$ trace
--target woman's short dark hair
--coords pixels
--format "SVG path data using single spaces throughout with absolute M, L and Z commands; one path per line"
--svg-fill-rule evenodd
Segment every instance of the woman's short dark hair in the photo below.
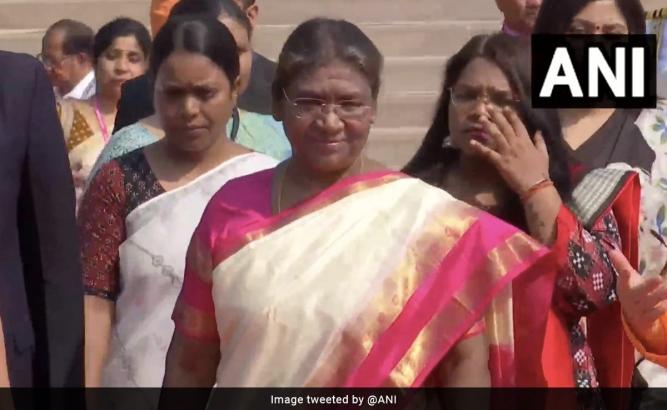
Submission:
M 252 26 L 247 15 L 238 5 L 234 0 L 181 0 L 173 7 L 170 13 L 169 18 L 181 17 L 189 15 L 196 16 L 201 16 L 205 15 L 217 18 L 221 16 L 227 16 L 242 25 L 247 32 L 250 39 L 252 36 Z
M 151 46 L 151 37 L 146 27 L 141 23 L 133 19 L 122 17 L 114 20 L 106 24 L 100 28 L 95 36 L 94 43 L 94 57 L 95 61 L 108 49 L 117 38 L 124 37 L 133 36 L 136 40 L 145 57 L 150 56 Z
M 571 24 L 575 16 L 590 3 L 599 0 L 543 0 L 534 28 L 534 33 L 539 34 L 564 34 Z M 615 0 L 615 3 L 626 21 L 630 34 L 646 34 L 646 19 L 643 6 L 639 0 Z
M 381 74 L 383 66 L 383 56 L 372 41 L 355 25 L 345 20 L 336 20 L 324 18 L 316 18 L 307 21 L 298 26 L 289 36 L 279 56 L 276 73 L 272 88 L 272 92 L 274 101 L 280 101 L 283 97 L 283 89 L 288 87 L 294 79 L 327 65 L 335 61 L 339 61 L 350 65 L 359 71 L 368 81 L 374 99 L 376 99 L 381 85 Z
M 154 79 L 165 60 L 173 53 L 177 51 L 182 51 L 201 54 L 207 57 L 223 71 L 232 84 L 239 75 L 239 62 L 238 51 L 235 40 L 229 30 L 215 18 L 210 16 L 185 16 L 170 19 L 157 34 L 154 41 L 153 50 L 150 63 L 150 73 Z
M 495 64 L 505 75 L 513 91 L 519 99 L 518 113 L 532 137 L 538 130 L 542 132 L 550 156 L 549 173 L 564 201 L 569 199 L 572 190 L 568 162 L 568 156 L 562 135 L 560 122 L 556 110 L 533 109 L 531 101 L 530 74 L 530 58 L 528 41 L 501 33 L 490 35 L 477 35 L 467 42 L 461 50 L 451 57 L 446 66 L 444 82 L 435 115 L 432 123 L 418 151 L 405 167 L 404 172 L 437 186 L 441 185 L 444 175 L 460 158 L 460 151 L 445 144 L 445 139 L 450 135 L 448 115 L 451 98 L 449 89 L 457 83 L 466 66 L 475 58 L 483 58 Z

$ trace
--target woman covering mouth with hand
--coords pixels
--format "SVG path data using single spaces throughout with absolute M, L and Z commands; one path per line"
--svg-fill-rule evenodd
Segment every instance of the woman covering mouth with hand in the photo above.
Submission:
M 607 253 L 611 248 L 632 242 L 632 225 L 636 226 L 638 214 L 631 214 L 633 201 L 638 201 L 638 181 L 634 173 L 619 171 L 625 184 L 609 193 L 609 197 L 600 208 L 588 209 L 589 195 L 598 193 L 593 188 L 600 185 L 597 177 L 605 178 L 607 172 L 599 169 L 587 175 L 572 189 L 570 166 L 556 111 L 532 109 L 530 101 L 530 46 L 519 39 L 502 33 L 490 36 L 475 36 L 447 64 L 443 90 L 433 123 L 419 150 L 407 166 L 405 171 L 447 191 L 462 201 L 485 210 L 523 230 L 552 250 L 553 262 L 542 274 L 542 288 L 549 296 L 542 301 L 550 304 L 546 313 L 543 305 L 522 302 L 517 297 L 515 313 L 522 312 L 543 323 L 547 335 L 541 357 L 544 379 L 535 383 L 551 387 L 595 387 L 599 384 L 587 338 L 579 326 L 580 319 L 601 310 L 605 311 L 615 300 L 615 274 Z M 526 325 L 515 316 L 515 330 Z M 519 339 L 514 351 L 526 349 Z M 515 285 L 513 290 L 520 295 L 524 289 Z M 620 315 L 615 324 L 620 327 Z M 608 359 L 618 361 L 612 354 Z

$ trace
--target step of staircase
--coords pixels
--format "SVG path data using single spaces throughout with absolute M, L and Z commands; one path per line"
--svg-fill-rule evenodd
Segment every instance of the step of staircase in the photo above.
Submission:
M 439 20 L 446 18 L 453 21 L 474 20 L 500 20 L 500 14 L 494 3 L 488 0 L 344 0 L 267 0 L 259 2 L 260 8 L 260 24 L 296 24 L 308 18 L 323 16 L 334 18 L 344 18 L 357 23 L 364 22 L 402 22 Z
M 400 23 L 395 24 L 363 23 L 358 26 L 371 38 L 386 57 L 412 57 L 450 55 L 457 51 L 469 38 L 477 34 L 490 33 L 498 30 L 499 26 L 498 21 L 445 21 Z M 0 29 L 0 49 L 20 52 L 37 53 L 40 49 L 45 27 L 41 28 L 28 28 Z M 288 36 L 294 29 L 296 25 L 261 25 L 256 31 L 253 38 L 253 43 L 256 50 L 269 58 L 276 60 L 284 43 Z M 434 39 L 447 39 L 447 41 L 434 41 Z
M 378 113 L 376 124 L 379 127 L 418 127 L 427 125 L 431 123 L 441 90 L 435 90 L 431 92 L 422 93 L 418 92 L 410 92 L 382 93 L 379 98 L 378 105 Z
M 667 7 L 667 0 L 641 0 L 641 2 L 644 7 L 647 11 L 651 11 L 666 7 Z
M 149 25 L 149 14 L 150 0 L 0 0 L 0 29 L 45 29 L 57 20 L 64 18 L 69 18 L 82 21 L 96 29 L 116 17 L 126 16 L 136 19 L 145 24 Z
M 391 57 L 386 59 L 383 78 L 384 84 L 384 91 L 389 93 L 396 92 L 434 92 L 439 90 L 442 80 L 442 75 L 447 58 L 438 56 L 426 56 L 422 57 Z
M 498 31 L 499 27 L 498 21 L 487 21 L 483 20 L 467 21 L 437 20 L 439 21 L 417 21 L 402 23 L 360 23 L 359 27 L 369 36 L 386 57 L 406 57 L 439 56 L 452 54 L 471 37 L 477 34 Z M 254 48 L 271 59 L 277 59 L 285 40 L 297 25 L 278 25 L 272 24 L 259 26 L 253 38 Z
M 41 49 L 41 41 L 45 30 L 41 29 L 0 29 L 0 50 L 22 53 L 28 53 L 35 56 Z
M 401 169 L 412 157 L 420 145 L 427 131 L 428 127 L 394 127 L 390 128 L 376 127 L 371 132 L 365 151 L 366 155 L 370 158 L 380 161 L 387 166 L 393 169 Z
M 261 9 L 260 24 L 296 24 L 308 18 L 323 16 L 348 19 L 355 22 L 403 22 L 426 21 L 446 18 L 453 21 L 476 20 L 485 20 L 498 21 L 501 17 L 496 7 L 487 0 L 448 1 L 444 0 L 258 0 Z M 45 28 L 58 19 L 67 17 L 83 21 L 97 29 L 107 21 L 118 16 L 127 16 L 148 23 L 150 0 L 0 0 L 0 26 L 4 29 L 24 29 Z

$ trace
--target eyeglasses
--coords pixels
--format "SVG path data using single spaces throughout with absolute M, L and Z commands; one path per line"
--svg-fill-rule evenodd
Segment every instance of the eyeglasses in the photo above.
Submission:
M 571 24 L 566 31 L 566 34 L 571 35 L 594 35 L 598 34 L 607 35 L 628 35 L 629 32 L 628 27 L 620 23 L 604 25 L 600 25 L 595 23 L 581 20 L 577 20 Z
M 458 107 L 465 108 L 469 108 L 478 102 L 486 100 L 490 104 L 498 108 L 503 109 L 507 107 L 515 107 L 520 101 L 511 94 L 507 92 L 494 91 L 486 93 L 471 89 L 456 90 L 450 86 L 449 91 L 452 104 Z
M 71 55 L 65 55 L 59 59 L 55 60 L 55 61 L 46 56 L 42 53 L 38 53 L 36 57 L 46 68 L 51 68 L 58 67 L 67 59 L 71 57 L 73 56 Z
M 330 106 L 339 119 L 344 120 L 353 120 L 360 119 L 367 115 L 371 108 L 371 106 L 359 100 L 348 100 L 332 103 L 320 99 L 310 98 L 300 98 L 290 99 L 283 88 L 282 93 L 289 104 L 295 116 L 300 119 L 307 118 L 313 118 L 318 115 L 324 115 L 326 108 Z

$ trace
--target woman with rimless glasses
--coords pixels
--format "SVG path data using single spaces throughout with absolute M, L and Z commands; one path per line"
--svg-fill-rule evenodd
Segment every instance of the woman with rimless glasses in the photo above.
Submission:
M 622 234 L 612 207 L 589 210 L 584 196 L 596 185 L 590 177 L 572 190 L 569 167 L 557 117 L 554 111 L 532 109 L 530 99 L 530 57 L 527 44 L 503 34 L 473 37 L 449 62 L 446 69 L 444 88 L 433 123 L 418 152 L 406 167 L 406 172 L 444 189 L 459 199 L 488 212 L 524 230 L 541 243 L 551 248 L 553 258 L 530 289 L 514 284 L 514 351 L 518 353 L 535 344 L 540 344 L 542 352 L 536 359 L 542 366 L 542 375 L 534 383 L 545 386 L 570 386 L 589 387 L 597 385 L 592 361 L 584 332 L 577 326 L 581 318 L 607 306 L 614 300 L 614 272 L 606 252 L 614 247 L 620 247 Z M 634 186 L 628 184 L 627 189 L 614 192 L 618 201 L 622 201 Z M 529 323 L 538 323 L 539 332 L 527 333 L 524 327 Z M 530 299 L 538 290 L 547 297 Z M 494 332 L 490 337 L 503 338 L 507 336 Z
M 233 180 L 212 197 L 190 243 L 183 287 L 173 314 L 176 330 L 168 353 L 164 387 L 335 387 L 490 386 L 489 351 L 497 352 L 491 371 L 495 374 L 517 374 L 510 339 L 486 341 L 483 315 L 490 309 L 505 315 L 512 311 L 509 284 L 526 276 L 546 251 L 526 234 L 424 182 L 390 170 L 362 155 L 375 117 L 383 57 L 369 38 L 350 22 L 318 18 L 301 24 L 289 37 L 280 56 L 273 90 L 274 116 L 283 122 L 294 155 L 277 167 Z M 496 327 L 511 336 L 508 317 Z M 540 366 L 534 360 L 525 369 Z

